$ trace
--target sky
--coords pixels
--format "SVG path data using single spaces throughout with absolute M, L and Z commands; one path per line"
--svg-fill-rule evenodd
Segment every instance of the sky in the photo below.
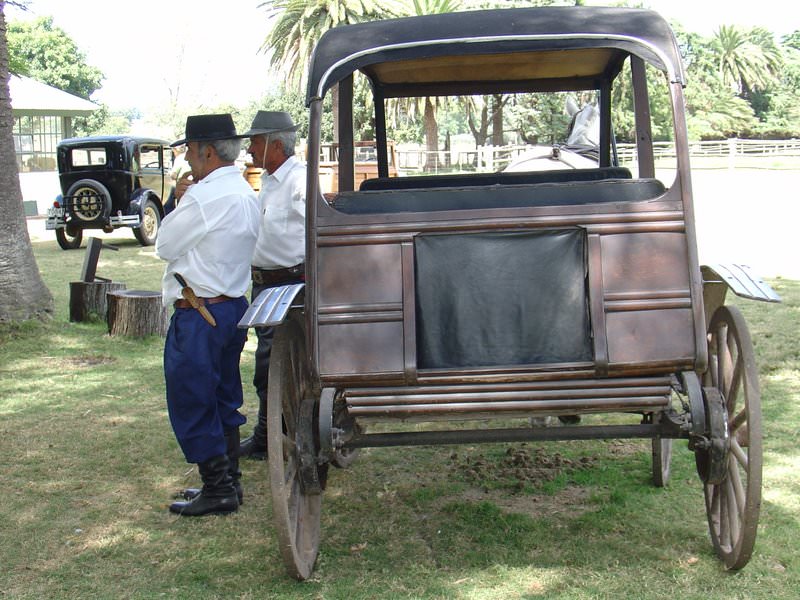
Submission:
M 263 0 L 137 0 L 130 2 L 102 0 L 30 0 L 27 14 L 6 6 L 6 20 L 20 20 L 49 15 L 54 17 L 54 24 L 67 32 L 84 52 L 88 63 L 99 68 L 106 76 L 103 87 L 92 96 L 93 100 L 106 103 L 113 109 L 135 108 L 146 114 L 168 105 L 175 96 L 179 106 L 191 107 L 246 104 L 277 88 L 279 83 L 269 69 L 269 58 L 258 50 L 270 29 L 266 9 L 257 7 Z M 680 23 L 689 31 L 709 36 L 721 25 L 763 26 L 779 35 L 800 29 L 800 15 L 796 7 L 798 0 L 761 0 L 757 2 L 734 0 L 642 0 L 643 4 Z M 613 4 L 602 0 L 586 0 L 589 5 Z

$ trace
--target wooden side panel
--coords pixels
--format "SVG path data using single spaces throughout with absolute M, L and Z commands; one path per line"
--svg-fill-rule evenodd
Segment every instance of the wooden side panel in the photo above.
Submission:
M 689 291 L 689 283 L 687 247 L 685 236 L 682 232 L 658 232 L 613 234 L 602 236 L 603 277 L 605 293 L 610 294 L 621 292 L 642 292 L 672 290 Z
M 326 307 L 346 305 L 352 306 L 402 302 L 402 272 L 401 249 L 400 244 L 378 244 L 372 245 L 337 246 L 318 248 L 319 307 L 322 312 Z
M 602 255 L 606 329 L 610 365 L 655 363 L 693 360 L 695 353 L 693 314 L 691 309 L 690 282 L 686 239 L 684 233 L 663 231 L 644 233 L 624 233 L 602 236 Z
M 369 376 L 394 374 L 396 379 L 400 379 L 406 367 L 404 362 L 403 323 L 403 270 L 400 244 L 322 246 L 318 251 L 319 302 L 318 313 L 319 372 L 320 376 L 363 375 Z
M 392 322 L 353 323 L 341 323 L 320 325 L 319 330 L 320 364 L 319 372 L 322 377 L 333 375 L 374 374 L 398 373 L 401 378 L 404 368 L 403 341 L 403 324 L 400 320 Z
M 694 347 L 692 311 L 688 309 L 677 309 L 632 311 L 610 313 L 606 315 L 606 320 L 610 361 L 612 365 L 616 363 L 633 363 L 671 361 L 680 359 L 691 360 L 694 355 Z

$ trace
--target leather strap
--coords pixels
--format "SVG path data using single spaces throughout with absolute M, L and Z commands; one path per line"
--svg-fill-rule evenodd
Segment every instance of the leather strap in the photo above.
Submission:
M 220 303 L 236 299 L 225 295 L 220 295 L 214 297 L 208 298 L 198 297 L 198 299 L 201 303 L 201 305 L 207 305 Z M 188 300 L 184 299 L 179 299 L 174 302 L 174 307 L 187 309 L 192 307 Z

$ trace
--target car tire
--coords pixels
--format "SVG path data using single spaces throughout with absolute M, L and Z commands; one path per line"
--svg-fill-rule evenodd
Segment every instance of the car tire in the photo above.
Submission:
M 84 222 L 106 221 L 110 215 L 111 207 L 111 195 L 108 189 L 100 182 L 90 179 L 82 179 L 77 181 L 69 187 L 65 199 L 69 213 L 77 219 Z
M 160 227 L 161 219 L 161 214 L 158 205 L 152 200 L 147 199 L 143 207 L 142 212 L 141 225 L 133 230 L 136 238 L 142 246 L 149 246 L 154 244 Z
M 82 229 L 76 229 L 74 235 L 70 235 L 67 228 L 63 227 L 55 230 L 56 239 L 60 247 L 64 250 L 78 249 L 81 245 L 82 241 Z

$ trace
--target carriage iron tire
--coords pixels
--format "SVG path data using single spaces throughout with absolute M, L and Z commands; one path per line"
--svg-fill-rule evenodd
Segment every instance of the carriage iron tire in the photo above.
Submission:
M 161 214 L 158 207 L 154 201 L 147 199 L 142 210 L 141 226 L 133 229 L 134 235 L 142 246 L 150 246 L 155 243 L 158 231 L 160 227 L 161 219 Z
M 651 440 L 652 442 L 652 461 L 653 481 L 654 487 L 665 487 L 669 481 L 673 441 L 671 438 L 655 438 Z
M 722 306 L 715 311 L 710 322 L 708 336 L 709 364 L 703 380 L 704 387 L 714 387 L 719 391 L 725 403 L 730 444 L 727 463 L 727 475 L 721 483 L 705 483 L 704 492 L 710 534 L 715 550 L 729 570 L 738 570 L 745 566 L 751 557 L 756 537 L 760 510 L 762 479 L 762 441 L 760 395 L 757 370 L 751 338 L 744 318 L 736 307 Z
M 78 229 L 75 231 L 75 235 L 69 235 L 66 226 L 55 230 L 56 239 L 60 247 L 64 250 L 79 249 L 82 242 L 82 230 Z
M 316 408 L 316 402 L 312 395 L 311 376 L 307 360 L 304 321 L 298 311 L 293 311 L 282 325 L 276 328 L 269 372 L 267 415 L 268 460 L 273 508 L 273 519 L 285 568 L 290 575 L 299 580 L 305 580 L 311 575 L 318 553 L 320 536 L 321 490 L 324 486 L 327 464 L 320 466 L 317 478 L 320 484 L 316 489 L 307 483 L 309 463 L 315 456 L 307 456 L 309 443 L 318 451 L 318 441 L 314 419 L 309 417 Z
M 81 179 L 72 184 L 69 188 L 65 200 L 72 215 L 83 222 L 94 222 L 98 221 L 107 222 L 111 209 L 111 195 L 107 187 L 98 181 L 91 179 Z M 86 203 L 74 200 L 75 196 L 90 198 Z M 92 200 L 96 195 L 100 200 Z

